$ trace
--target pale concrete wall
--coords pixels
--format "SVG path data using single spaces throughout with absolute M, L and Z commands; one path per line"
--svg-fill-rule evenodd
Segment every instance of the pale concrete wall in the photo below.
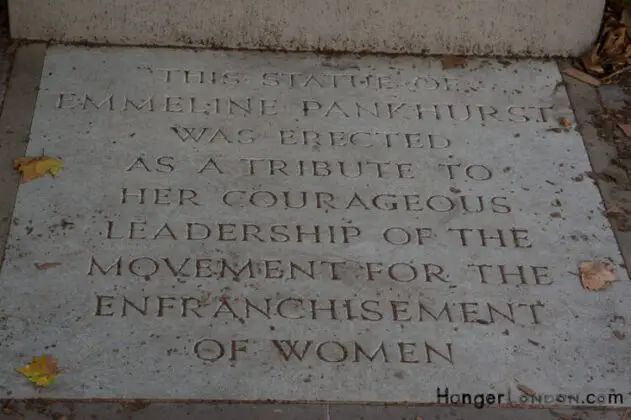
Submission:
M 440 54 L 450 53 L 516 55 L 577 55 L 586 50 L 597 35 L 605 0 L 251 0 L 9 0 L 12 36 L 17 38 L 126 44 L 189 45 L 235 48 L 425 53 Z

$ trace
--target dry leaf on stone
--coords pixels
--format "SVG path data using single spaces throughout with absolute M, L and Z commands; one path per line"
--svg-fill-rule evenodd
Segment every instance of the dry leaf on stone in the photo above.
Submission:
M 568 68 L 563 72 L 568 76 L 588 84 L 592 86 L 598 86 L 602 83 L 598 79 L 586 73 L 574 68 Z
M 462 56 L 446 55 L 441 58 L 441 62 L 443 70 L 459 67 L 463 67 L 467 62 L 467 58 Z
M 618 206 L 613 205 L 608 209 L 604 212 L 604 215 L 615 219 L 624 216 L 627 212 L 622 208 Z
M 565 118 L 563 118 L 559 120 L 559 122 L 563 127 L 567 128 L 571 126 L 571 122 L 567 119 Z
M 608 264 L 601 262 L 595 261 L 593 262 L 585 262 L 581 263 L 579 268 L 580 270 L 581 280 L 583 288 L 590 291 L 595 291 L 602 290 L 610 286 L 614 282 L 616 281 L 615 275 L 612 268 Z
M 14 159 L 14 168 L 22 174 L 21 182 L 24 183 L 34 180 L 34 179 L 48 175 L 55 176 L 58 174 L 59 170 L 63 168 L 63 163 L 56 159 L 45 156 L 40 157 L 25 157 Z
M 631 138 L 631 124 L 629 124 L 617 123 L 618 127 L 623 131 L 626 136 Z
M 21 368 L 17 368 L 16 370 L 24 375 L 37 386 L 42 387 L 46 387 L 52 384 L 55 380 L 58 373 L 58 361 L 49 355 L 44 355 L 39 357 L 33 357 L 32 362 Z
M 50 262 L 48 263 L 36 263 L 35 266 L 36 266 L 38 270 L 44 270 L 56 267 L 62 264 L 58 262 Z
M 536 396 L 536 392 L 532 389 L 524 385 L 520 384 L 518 384 L 517 387 L 518 390 L 524 394 L 528 396 L 532 397 Z

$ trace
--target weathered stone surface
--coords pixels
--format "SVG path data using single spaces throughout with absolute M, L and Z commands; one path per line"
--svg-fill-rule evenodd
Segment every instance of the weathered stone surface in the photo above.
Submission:
M 27 154 L 61 157 L 66 167 L 59 177 L 35 180 L 20 187 L 0 282 L 2 386 L 11 397 L 242 400 L 435 403 L 438 386 L 455 393 L 508 393 L 513 403 L 527 404 L 516 387 L 521 384 L 541 394 L 626 393 L 631 361 L 627 350 L 630 288 L 612 232 L 601 212 L 600 196 L 589 176 L 590 165 L 579 133 L 559 120 L 575 121 L 555 63 L 532 61 L 514 63 L 476 60 L 461 69 L 442 70 L 437 60 L 414 58 L 333 58 L 315 55 L 53 47 L 47 56 Z M 53 387 L 39 392 L 13 369 L 41 353 L 53 353 L 64 370 Z M 577 265 L 590 260 L 611 261 L 620 281 L 601 293 L 582 290 Z M 287 339 L 295 344 L 301 357 L 289 355 Z
M 298 0 L 285 1 L 263 0 L 253 3 L 247 0 L 135 0 L 104 0 L 97 2 L 89 0 L 41 0 L 35 9 L 31 0 L 10 0 L 12 37 L 30 39 L 146 45 L 186 45 L 233 48 L 365 52 L 500 55 L 546 56 L 551 55 L 580 55 L 588 49 L 596 38 L 601 22 L 605 0 L 521 1 L 485 0 L 447 2 L 439 0 L 322 0 L 318 1 Z

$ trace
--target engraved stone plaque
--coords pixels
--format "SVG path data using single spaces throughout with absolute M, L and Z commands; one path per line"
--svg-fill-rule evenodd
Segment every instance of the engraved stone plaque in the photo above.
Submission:
M 7 250 L 0 277 L 0 388 L 15 397 L 128 399 L 436 403 L 438 387 L 454 393 L 506 393 L 512 403 L 525 404 L 519 386 L 544 394 L 628 393 L 631 361 L 627 342 L 616 337 L 628 331 L 631 288 L 590 171 L 591 167 L 555 62 L 471 60 L 465 67 L 443 70 L 439 60 L 419 58 L 357 57 L 151 49 L 55 47 L 48 50 L 28 147 L 28 156 L 48 155 L 62 160 L 65 167 L 59 174 L 20 185 Z M 63 370 L 54 385 L 40 392 L 13 370 L 39 354 L 53 354 Z M 605 291 L 586 291 L 580 283 L 579 265 L 589 260 L 611 263 L 619 280 Z

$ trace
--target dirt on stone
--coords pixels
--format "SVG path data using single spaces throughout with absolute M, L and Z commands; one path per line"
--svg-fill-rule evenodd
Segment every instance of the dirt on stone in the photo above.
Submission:
M 615 154 L 610 160 L 607 168 L 591 175 L 597 181 L 606 183 L 620 192 L 615 194 L 615 204 L 610 206 L 605 213 L 615 230 L 626 232 L 631 232 L 631 203 L 625 198 L 631 190 L 631 139 L 620 129 L 619 124 L 631 122 L 631 103 L 619 110 L 609 109 L 603 105 L 600 112 L 594 112 L 591 116 L 592 125 L 596 128 L 599 137 L 615 149 Z

